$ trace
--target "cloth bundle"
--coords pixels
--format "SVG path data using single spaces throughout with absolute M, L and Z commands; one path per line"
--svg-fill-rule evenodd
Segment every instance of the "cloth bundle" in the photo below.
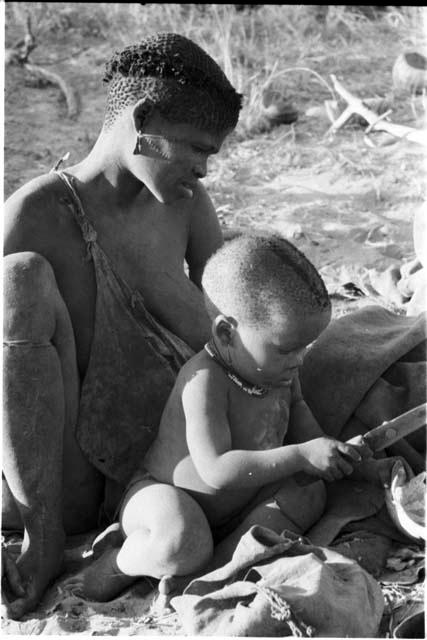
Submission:
M 331 322 L 306 355 L 301 372 L 301 386 L 304 398 L 324 431 L 334 437 L 345 440 L 376 427 L 384 421 L 389 420 L 424 402 L 426 385 L 426 340 L 427 316 L 423 313 L 416 317 L 399 316 L 377 305 L 365 307 Z M 425 436 L 421 430 L 406 439 L 415 450 L 423 453 L 425 449 Z
M 178 613 L 185 632 L 192 635 L 257 636 L 278 637 L 291 636 L 312 637 L 373 637 L 378 629 L 384 607 L 383 597 L 379 584 L 355 562 L 329 549 L 312 545 L 306 540 L 286 530 L 280 535 L 264 527 L 254 526 L 242 538 L 230 562 L 209 574 L 194 580 L 186 589 L 183 595 L 173 598 L 172 603 Z

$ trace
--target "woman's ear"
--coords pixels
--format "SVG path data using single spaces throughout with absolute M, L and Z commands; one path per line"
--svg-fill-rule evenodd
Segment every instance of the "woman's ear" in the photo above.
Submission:
M 149 99 L 145 98 L 138 101 L 134 106 L 132 111 L 132 115 L 135 129 L 137 133 L 142 133 L 148 119 L 152 113 L 154 108 L 153 103 Z
M 233 317 L 220 314 L 213 320 L 212 327 L 212 333 L 219 341 L 223 346 L 229 346 L 233 344 L 234 336 L 237 326 L 237 321 Z

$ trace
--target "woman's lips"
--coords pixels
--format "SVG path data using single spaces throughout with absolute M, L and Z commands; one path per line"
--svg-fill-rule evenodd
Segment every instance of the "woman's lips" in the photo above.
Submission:
M 186 181 L 182 181 L 180 185 L 182 189 L 185 193 L 185 197 L 189 198 L 193 197 L 196 186 L 196 183 Z

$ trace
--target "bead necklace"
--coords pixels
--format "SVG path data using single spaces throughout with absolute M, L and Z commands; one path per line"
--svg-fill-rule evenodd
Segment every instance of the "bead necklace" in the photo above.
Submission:
M 229 379 L 244 392 L 252 396 L 261 397 L 265 395 L 269 392 L 269 388 L 264 387 L 257 385 L 253 385 L 243 379 L 230 369 L 221 357 L 216 352 L 211 340 L 204 345 L 204 348 L 210 357 L 220 365 L 224 370 Z

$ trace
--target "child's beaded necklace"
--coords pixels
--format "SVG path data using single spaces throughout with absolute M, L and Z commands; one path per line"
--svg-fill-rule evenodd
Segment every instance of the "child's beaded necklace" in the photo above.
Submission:
M 208 341 L 204 346 L 204 348 L 210 357 L 220 365 L 224 370 L 228 378 L 243 391 L 252 396 L 261 397 L 265 395 L 269 392 L 269 388 L 264 387 L 257 385 L 253 385 L 239 376 L 228 366 L 217 352 L 212 341 Z

